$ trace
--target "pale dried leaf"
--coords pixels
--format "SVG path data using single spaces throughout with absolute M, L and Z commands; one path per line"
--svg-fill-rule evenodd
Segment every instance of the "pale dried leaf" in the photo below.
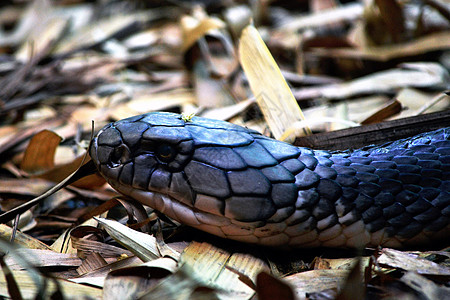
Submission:
M 98 287 L 103 287 L 106 276 L 112 271 L 118 269 L 140 265 L 142 264 L 142 260 L 141 260 L 135 256 L 131 256 L 108 264 L 102 267 L 85 274 L 78 276 L 79 277 L 68 279 L 71 281 L 77 283 L 83 283 Z
M 102 290 L 100 289 L 59 279 L 56 279 L 64 295 L 66 295 L 68 299 L 80 299 L 84 298 L 101 299 L 102 295 Z M 38 288 L 30 276 L 30 271 L 28 270 L 23 271 L 13 270 L 12 273 L 18 284 L 20 292 L 25 299 L 35 299 Z M 57 288 L 54 281 L 41 277 L 38 279 L 41 286 L 45 281 L 47 286 L 46 293 L 43 297 L 43 299 L 50 299 L 51 294 L 55 292 Z M 8 298 L 9 297 L 4 276 L 0 276 L 0 296 Z
M 297 99 L 307 99 L 319 97 L 324 97 L 330 99 L 342 99 L 351 97 L 359 94 L 374 93 L 391 92 L 398 88 L 409 87 L 438 87 L 442 88 L 448 84 L 448 72 L 441 66 L 436 64 L 435 68 L 432 72 L 418 69 L 419 68 L 409 69 L 392 69 L 371 74 L 345 83 L 328 85 L 316 87 L 297 89 L 293 89 L 293 93 Z M 429 65 L 429 63 L 422 63 L 425 65 Z M 419 65 L 418 62 L 415 66 Z
M 95 252 L 93 252 L 86 256 L 86 257 L 82 262 L 80 266 L 77 269 L 77 273 L 81 275 L 85 274 L 105 266 L 107 263 L 103 257 L 99 254 Z
M 189 16 L 185 16 L 181 18 L 181 26 L 183 30 L 183 44 L 181 48 L 183 52 L 187 50 L 194 45 L 195 42 L 206 35 L 210 31 L 219 29 L 224 27 L 225 25 L 221 20 L 216 18 L 210 17 L 204 17 L 200 19 Z
M 17 59 L 24 62 L 37 53 L 44 51 L 49 51 L 54 44 L 62 37 L 64 32 L 67 28 L 69 21 L 68 19 L 59 19 L 55 18 L 47 21 L 43 22 L 45 27 L 40 29 L 39 31 L 34 31 L 31 36 L 28 37 L 28 42 L 24 44 L 16 53 Z
M 15 236 L 14 243 L 20 246 L 27 248 L 32 249 L 51 250 L 51 248 L 45 244 L 38 240 L 22 232 L 18 231 L 17 231 Z M 4 224 L 0 224 L 0 238 L 4 240 L 10 240 L 12 232 L 12 228 Z
M 275 138 L 279 139 L 288 128 L 294 123 L 305 119 L 292 93 L 275 61 L 255 27 L 249 25 L 244 29 L 240 40 L 239 49 L 239 56 L 241 64 L 248 79 L 252 91 Z M 307 129 L 304 133 L 308 133 Z
M 320 27 L 342 21 L 349 21 L 354 20 L 361 17 L 363 13 L 364 8 L 362 4 L 358 3 L 352 3 L 344 5 L 337 8 L 330 9 L 321 11 L 313 14 L 309 14 L 304 16 L 295 17 L 283 23 L 279 28 L 281 30 L 295 31 L 302 30 L 313 27 Z
M 340 289 L 344 285 L 349 272 L 348 270 L 311 270 L 313 271 L 308 271 L 291 275 L 283 278 L 286 280 L 293 286 L 295 287 L 295 292 L 298 297 L 305 297 L 305 293 L 311 293 L 318 292 L 329 289 Z
M 216 108 L 211 109 L 204 112 L 200 115 L 203 117 L 221 120 L 229 120 L 239 114 L 245 111 L 246 110 L 255 103 L 255 98 L 252 98 L 245 100 L 233 105 L 224 107 Z
M 253 295 L 254 290 L 241 280 L 240 276 L 244 275 L 255 283 L 257 274 L 262 271 L 268 269 L 264 262 L 250 255 L 237 253 L 231 255 L 230 253 L 206 243 L 199 243 L 193 242 L 185 249 L 180 258 L 179 264 L 188 266 L 199 280 L 210 287 L 222 290 L 233 295 L 241 295 L 242 299 L 247 299 Z
M 315 55 L 328 56 L 338 58 L 373 59 L 371 60 L 386 61 L 396 58 L 416 55 L 426 53 L 432 51 L 442 50 L 450 48 L 450 32 L 446 31 L 434 33 L 421 37 L 417 38 L 409 42 L 393 44 L 384 46 L 372 47 L 368 47 L 360 49 L 338 48 L 317 48 L 313 50 Z
M 155 93 L 154 94 L 140 95 L 125 103 L 117 106 L 109 113 L 115 119 L 120 119 L 134 115 L 140 114 L 152 111 L 165 110 L 182 105 L 195 103 L 195 97 L 191 90 L 184 89 L 177 89 L 169 92 Z
M 104 226 L 109 235 L 113 238 L 119 243 L 128 249 L 137 256 L 145 262 L 153 260 L 161 257 L 161 255 L 157 245 L 156 238 L 148 234 L 143 233 L 132 229 L 115 221 L 109 220 L 102 218 L 95 218 L 98 222 Z
M 415 272 L 407 272 L 400 280 L 414 290 L 420 295 L 425 297 L 430 300 L 437 299 L 447 299 L 450 294 L 450 288 L 443 285 L 439 285 L 423 276 L 420 275 Z
M 316 257 L 313 262 L 313 269 L 318 270 L 324 269 L 343 270 L 347 270 L 349 271 L 353 269 L 356 264 L 360 261 L 361 263 L 361 271 L 363 271 L 365 267 L 367 267 L 369 263 L 369 257 L 355 258 L 330 259 L 318 257 Z
M 15 256 L 17 255 L 26 257 L 33 265 L 35 267 L 54 267 L 56 266 L 61 267 L 65 266 L 68 267 L 81 266 L 81 260 L 77 256 L 72 254 L 58 253 L 50 250 L 38 249 L 28 249 L 24 248 L 22 249 L 16 249 L 14 256 L 6 255 L 5 261 L 11 269 L 17 270 L 26 268 L 28 266 L 24 266 L 18 261 L 16 261 Z
M 156 285 L 160 281 L 176 271 L 177 262 L 175 260 L 168 258 L 159 258 L 140 265 L 123 268 L 114 272 L 109 273 L 105 280 L 103 294 L 104 299 L 128 299 L 135 298 L 144 292 Z
M 389 266 L 395 268 L 400 268 L 404 270 L 417 272 L 418 274 L 437 275 L 450 276 L 450 268 L 443 266 L 431 261 L 422 258 L 417 254 L 409 252 L 404 252 L 388 248 L 384 248 L 381 255 L 378 257 L 377 262 L 380 264 Z

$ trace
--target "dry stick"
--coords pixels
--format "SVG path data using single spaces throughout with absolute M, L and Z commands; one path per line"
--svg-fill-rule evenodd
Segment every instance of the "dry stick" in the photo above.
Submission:
M 431 131 L 450 126 L 450 110 L 447 110 L 439 112 L 415 116 L 373 124 L 330 132 L 322 133 L 296 138 L 294 145 L 303 147 L 307 147 L 315 149 L 334 150 L 344 150 L 350 148 L 355 149 L 370 145 L 380 144 L 399 139 L 410 137 L 427 131 Z
M 29 201 L 6 212 L 0 215 L 0 224 L 6 223 L 10 221 L 16 217 L 16 215 L 23 213 L 35 205 L 39 204 L 42 201 L 59 190 L 76 181 L 86 176 L 94 174 L 97 171 L 95 165 L 91 159 L 90 161 L 80 167 L 62 181 L 49 190 L 43 194 Z

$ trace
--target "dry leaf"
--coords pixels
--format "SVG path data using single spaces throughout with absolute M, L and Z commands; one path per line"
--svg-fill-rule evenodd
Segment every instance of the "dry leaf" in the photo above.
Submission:
M 21 164 L 21 169 L 27 172 L 32 173 L 37 173 L 51 169 L 54 165 L 54 156 L 56 149 L 60 142 L 61 142 L 62 138 L 56 134 L 48 130 L 44 130 L 34 135 L 29 144 L 25 152 L 25 154 Z
M 424 259 L 413 253 L 404 252 L 388 248 L 384 248 L 380 256 L 378 257 L 377 262 L 380 264 L 389 266 L 395 268 L 400 268 L 404 270 L 417 272 L 418 274 L 450 276 L 450 268 L 443 266 L 431 261 Z
M 115 221 L 109 220 L 102 218 L 93 218 L 105 227 L 105 229 L 111 237 L 128 249 L 145 262 L 153 260 L 159 258 L 161 256 L 156 240 L 153 236 L 132 229 Z
M 240 40 L 239 49 L 239 55 L 242 67 L 249 81 L 252 92 L 255 97 L 275 138 L 280 139 L 284 133 L 293 123 L 304 120 L 304 117 L 291 91 L 272 56 L 264 43 L 257 30 L 250 24 L 243 32 Z

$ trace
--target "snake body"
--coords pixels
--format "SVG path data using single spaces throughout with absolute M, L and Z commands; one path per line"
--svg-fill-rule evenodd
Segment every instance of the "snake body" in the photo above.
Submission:
M 91 143 L 90 154 L 99 171 L 112 187 L 121 193 L 137 200 L 180 222 L 218 236 L 245 242 L 274 246 L 305 247 L 344 247 L 381 246 L 398 247 L 423 244 L 450 237 L 450 127 L 379 146 L 372 146 L 357 150 L 331 152 L 298 147 L 266 137 L 255 131 L 227 122 L 197 117 L 185 120 L 178 114 L 157 112 L 127 118 L 110 124 L 101 129 Z

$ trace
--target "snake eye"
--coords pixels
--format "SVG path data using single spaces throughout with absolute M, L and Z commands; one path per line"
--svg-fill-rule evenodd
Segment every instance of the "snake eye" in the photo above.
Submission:
M 175 157 L 176 155 L 176 151 L 174 147 L 170 145 L 166 144 L 164 144 L 158 146 L 155 152 L 157 156 L 160 160 L 164 162 L 168 162 L 172 161 Z

